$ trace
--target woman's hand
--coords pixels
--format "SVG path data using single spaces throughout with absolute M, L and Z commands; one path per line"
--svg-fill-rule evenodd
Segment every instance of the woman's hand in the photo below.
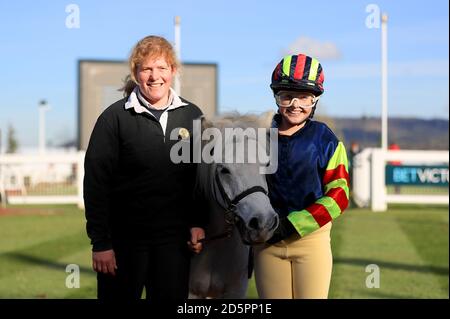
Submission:
M 191 236 L 191 240 L 187 242 L 190 250 L 197 254 L 202 250 L 202 246 L 204 245 L 198 241 L 205 238 L 205 233 L 203 228 L 198 227 L 194 227 L 190 229 Z
M 114 251 L 111 249 L 110 250 L 94 252 L 92 253 L 93 265 L 93 270 L 100 273 L 109 274 L 115 276 L 115 271 L 117 268 L 116 262 L 115 255 Z

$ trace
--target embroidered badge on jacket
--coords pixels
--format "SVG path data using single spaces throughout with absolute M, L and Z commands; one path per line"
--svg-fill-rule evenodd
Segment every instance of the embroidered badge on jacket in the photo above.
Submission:
M 178 137 L 181 139 L 189 139 L 190 135 L 189 131 L 185 128 L 180 128 L 179 131 Z

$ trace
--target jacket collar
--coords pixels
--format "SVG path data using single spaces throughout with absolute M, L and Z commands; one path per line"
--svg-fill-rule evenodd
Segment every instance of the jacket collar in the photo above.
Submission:
M 136 113 L 148 113 L 152 115 L 150 111 L 145 107 L 140 104 L 138 95 L 140 95 L 139 88 L 140 87 L 136 86 L 128 98 L 125 104 L 125 109 L 127 110 L 133 108 Z M 171 87 L 170 89 L 170 100 L 168 107 L 164 110 L 166 111 L 178 108 L 189 104 L 182 101 L 181 99 Z M 147 102 L 149 106 L 151 107 L 150 103 Z
M 271 128 L 275 128 L 279 129 L 279 127 L 281 123 L 281 115 L 278 111 L 277 113 L 275 113 L 272 119 L 271 126 Z M 292 137 L 297 135 L 301 133 L 300 132 L 304 131 L 305 128 L 309 125 L 312 120 L 308 118 L 306 121 L 305 125 L 300 129 L 291 135 L 286 137 Z

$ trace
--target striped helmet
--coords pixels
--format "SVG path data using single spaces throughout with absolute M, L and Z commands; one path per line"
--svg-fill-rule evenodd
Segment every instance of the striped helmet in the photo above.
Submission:
M 284 57 L 276 67 L 273 72 L 270 86 L 275 94 L 279 91 L 284 89 L 289 90 L 305 91 L 313 93 L 316 96 L 320 96 L 324 91 L 323 85 L 324 79 L 324 74 L 321 65 L 317 59 L 301 54 L 296 55 L 289 55 Z

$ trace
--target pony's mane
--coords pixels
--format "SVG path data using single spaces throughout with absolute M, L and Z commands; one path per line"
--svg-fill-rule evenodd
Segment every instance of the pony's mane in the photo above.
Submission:
M 202 125 L 202 131 L 207 128 L 214 127 L 222 131 L 226 128 L 240 128 L 244 129 L 249 128 L 270 128 L 274 113 L 273 111 L 268 111 L 259 115 L 253 114 L 242 114 L 235 112 L 226 113 L 212 118 L 203 118 Z M 208 198 L 212 198 L 213 184 L 213 178 L 212 173 L 216 164 L 215 163 L 207 164 L 200 163 L 197 172 L 196 184 L 193 192 L 202 194 Z
M 221 129 L 228 128 L 237 128 L 237 127 L 245 129 L 246 128 L 269 128 L 273 117 L 274 113 L 273 111 L 267 111 L 259 115 L 253 114 L 241 114 L 237 112 L 233 112 L 225 113 L 221 115 L 205 120 L 204 127 L 213 127 Z

